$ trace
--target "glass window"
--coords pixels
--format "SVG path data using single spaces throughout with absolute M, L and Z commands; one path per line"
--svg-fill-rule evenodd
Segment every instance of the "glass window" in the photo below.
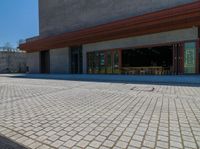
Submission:
M 196 42 L 187 42 L 189 43 L 185 43 L 184 48 L 184 72 L 187 74 L 192 74 L 196 72 Z

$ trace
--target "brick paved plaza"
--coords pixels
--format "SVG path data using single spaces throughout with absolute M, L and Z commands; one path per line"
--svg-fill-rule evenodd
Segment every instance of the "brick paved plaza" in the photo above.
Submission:
M 123 149 L 127 148 L 134 149 L 140 148 L 145 149 L 169 149 L 167 148 L 176 149 L 198 149 L 200 146 L 200 87 L 185 86 L 149 85 L 136 84 L 116 83 L 88 82 L 60 80 L 35 79 L 19 78 L 11 78 L 0 76 L 0 134 L 28 148 L 46 149 L 51 148 L 56 148 L 63 149 L 72 148 L 76 149 L 83 148 L 92 149 L 96 148 L 105 149 L 111 148 L 116 149 Z

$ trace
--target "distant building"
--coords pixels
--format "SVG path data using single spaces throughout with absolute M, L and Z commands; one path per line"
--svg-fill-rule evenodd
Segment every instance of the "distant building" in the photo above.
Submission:
M 0 52 L 5 51 L 14 51 L 12 52 L 16 51 L 14 52 L 19 51 L 17 52 L 21 51 L 17 48 L 7 47 L 0 47 Z
M 26 54 L 23 52 L 17 51 L 13 49 L 13 51 L 9 51 L 1 50 L 3 49 L 5 49 L 3 48 L 1 49 L 0 48 L 0 73 L 25 73 L 27 71 L 26 60 Z
M 71 73 L 75 74 L 79 73 L 98 74 L 151 74 L 155 75 L 176 74 L 199 74 L 200 64 L 199 60 L 200 56 L 199 44 L 200 30 L 200 0 L 61 0 L 39 0 L 39 5 L 40 35 L 27 40 L 26 43 L 20 44 L 20 49 L 27 51 L 28 65 L 31 73 Z

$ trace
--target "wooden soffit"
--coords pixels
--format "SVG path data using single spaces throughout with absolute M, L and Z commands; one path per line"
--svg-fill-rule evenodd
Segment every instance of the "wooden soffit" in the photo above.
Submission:
M 52 36 L 36 40 L 31 41 L 27 41 L 26 43 L 20 45 L 20 49 L 29 52 L 39 51 L 51 49 L 61 48 L 65 47 L 85 44 L 98 42 L 130 37 L 142 35 L 155 33 L 169 31 L 179 29 L 189 28 L 195 26 L 200 26 L 200 1 L 187 4 L 176 7 L 155 12 L 122 20 L 117 21 L 106 24 L 77 31 L 64 33 L 59 35 Z

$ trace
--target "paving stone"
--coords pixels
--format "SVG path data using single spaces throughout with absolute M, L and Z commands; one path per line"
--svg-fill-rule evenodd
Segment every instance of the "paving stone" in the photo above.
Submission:
M 60 137 L 56 135 L 54 135 L 48 138 L 49 140 L 54 142 L 55 141 Z
M 35 149 L 41 146 L 42 144 L 38 142 L 35 142 L 29 145 L 29 147 L 33 149 Z
M 143 146 L 151 148 L 155 148 L 155 142 L 151 142 L 151 141 L 144 140 Z
M 134 140 L 131 140 L 130 145 L 131 146 L 140 148 L 142 143 L 142 142 Z
M 129 142 L 131 139 L 131 137 L 123 136 L 121 136 L 120 139 L 120 141 L 127 142 Z
M 127 142 L 119 141 L 118 141 L 116 145 L 116 146 L 124 149 L 127 148 L 128 144 Z
M 102 143 L 97 141 L 93 141 L 88 145 L 95 148 L 99 148 Z
M 95 137 L 96 136 L 88 135 L 86 136 L 85 136 L 84 140 L 92 141 Z
M 105 146 L 111 148 L 114 146 L 115 142 L 108 140 L 107 140 L 102 144 Z
M 64 142 L 64 146 L 69 147 L 70 148 L 74 146 L 77 142 L 72 140 L 68 140 L 65 144 Z
M 184 146 L 190 148 L 196 148 L 197 147 L 196 143 L 191 142 L 187 141 L 184 141 Z
M 72 140 L 77 141 L 77 142 L 81 140 L 83 137 L 79 135 L 77 135 L 73 137 Z M 68 137 L 68 136 L 67 135 L 67 137 Z
M 34 140 L 30 139 L 27 140 L 22 143 L 26 146 L 30 146 L 29 145 L 35 142 Z
M 82 148 L 84 148 L 90 143 L 88 141 L 82 140 L 76 145 Z
M 54 131 L 50 131 L 45 134 L 47 136 L 51 136 L 57 133 Z
M 65 142 L 68 141 L 71 137 L 66 135 L 64 137 L 63 135 L 60 139 L 60 140 Z
M 170 141 L 170 146 L 172 147 L 179 148 L 183 148 L 183 147 L 182 143 L 174 141 Z
M 38 149 L 50 149 L 50 147 L 46 145 L 43 145 L 37 148 Z
M 64 144 L 64 142 L 59 140 L 56 141 L 51 144 L 52 146 L 57 148 L 63 144 Z
M 107 137 L 103 136 L 100 135 L 96 137 L 95 140 L 100 141 L 98 142 L 102 142 L 107 139 L 105 138 Z
M 30 148 L 77 148 L 84 148 L 93 149 L 98 148 L 102 149 L 111 148 L 115 149 L 128 148 L 128 149 L 135 148 L 153 148 L 157 149 L 172 148 L 192 148 L 197 149 L 200 145 L 200 126 L 199 122 L 200 118 L 200 88 L 196 86 L 163 85 L 143 84 L 106 83 L 98 82 L 87 82 L 63 80 L 33 79 L 16 78 L 0 76 L 0 134 L 13 140 Z M 155 88 L 150 92 L 145 90 L 150 88 Z

